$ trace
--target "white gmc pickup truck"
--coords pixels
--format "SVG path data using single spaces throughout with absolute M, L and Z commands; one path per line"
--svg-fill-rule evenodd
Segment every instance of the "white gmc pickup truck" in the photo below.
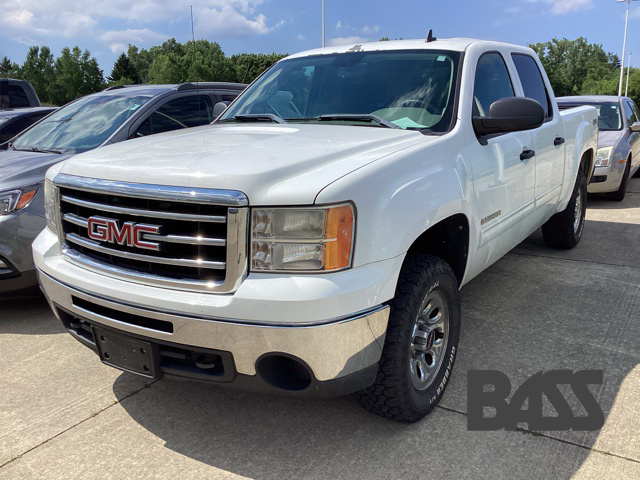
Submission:
M 500 43 L 463 39 L 429 40 L 395 41 L 319 49 L 290 56 L 270 68 L 226 109 L 213 125 L 124 142 L 78 156 L 49 169 L 45 186 L 47 227 L 32 245 L 41 285 L 57 317 L 74 337 L 95 351 L 106 364 L 147 377 L 182 376 L 250 390 L 306 396 L 334 396 L 357 392 L 363 406 L 372 412 L 402 422 L 415 422 L 434 408 L 445 391 L 457 354 L 462 317 L 458 290 L 541 226 L 547 244 L 557 248 L 574 248 L 583 234 L 587 187 L 597 147 L 597 119 L 594 107 L 580 107 L 560 112 L 542 66 L 532 49 Z

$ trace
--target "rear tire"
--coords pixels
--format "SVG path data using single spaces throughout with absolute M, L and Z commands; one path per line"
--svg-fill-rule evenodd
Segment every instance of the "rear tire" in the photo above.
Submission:
M 457 352 L 460 329 L 460 304 L 457 280 L 450 266 L 440 258 L 424 254 L 410 254 L 405 261 L 401 272 L 391 310 L 383 352 L 374 384 L 358 393 L 358 398 L 363 407 L 374 414 L 403 423 L 410 423 L 418 421 L 435 408 L 442 397 L 450 378 Z
M 607 194 L 607 198 L 610 200 L 619 202 L 624 200 L 629 177 L 630 175 L 631 159 L 628 159 L 625 168 L 619 189 L 615 192 L 611 192 Z
M 542 232 L 544 240 L 550 247 L 561 249 L 572 249 L 579 243 L 583 233 L 585 220 L 587 197 L 587 188 L 585 176 L 581 170 L 579 170 L 573 192 L 570 200 L 565 210 L 554 215 L 542 226 Z

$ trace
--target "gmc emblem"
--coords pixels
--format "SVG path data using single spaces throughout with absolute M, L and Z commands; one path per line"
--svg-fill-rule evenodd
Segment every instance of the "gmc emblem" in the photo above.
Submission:
M 88 235 L 91 239 L 103 242 L 114 243 L 127 246 L 156 251 L 160 251 L 160 244 L 143 240 L 142 235 L 146 233 L 154 234 L 158 234 L 160 230 L 160 226 L 130 222 L 124 222 L 120 229 L 117 220 L 93 216 L 88 219 L 87 225 Z

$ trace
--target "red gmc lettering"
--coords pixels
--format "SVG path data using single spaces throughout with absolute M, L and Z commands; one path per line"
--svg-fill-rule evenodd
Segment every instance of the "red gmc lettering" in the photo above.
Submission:
M 96 217 L 90 217 L 87 224 L 88 232 L 89 237 L 95 240 L 102 241 L 107 241 L 107 228 L 108 220 Z
M 141 248 L 150 250 L 159 251 L 161 246 L 158 243 L 145 241 L 141 236 L 145 233 L 158 234 L 160 230 L 160 226 L 141 224 L 137 224 L 134 222 L 125 222 L 120 229 L 117 220 L 98 217 L 89 217 L 87 224 L 88 236 L 94 240 Z

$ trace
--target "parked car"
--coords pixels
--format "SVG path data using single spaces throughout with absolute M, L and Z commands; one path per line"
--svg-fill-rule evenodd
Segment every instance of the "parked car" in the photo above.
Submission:
M 215 119 L 214 107 L 226 107 L 221 102 L 233 100 L 246 85 L 227 83 L 187 83 L 179 85 L 152 85 L 113 87 L 102 92 L 86 96 L 68 104 L 2 146 L 7 151 L 0 151 L 0 296 L 12 296 L 37 285 L 37 281 L 31 251 L 31 242 L 44 227 L 44 207 L 42 187 L 46 170 L 51 166 L 74 155 L 113 143 L 163 132 L 208 124 Z
M 415 422 L 434 408 L 446 389 L 458 351 L 461 312 L 458 290 L 541 226 L 547 244 L 568 250 L 580 242 L 585 224 L 586 191 L 597 149 L 597 113 L 594 107 L 578 107 L 560 112 L 542 65 L 532 49 L 489 41 L 432 39 L 337 46 L 300 53 L 281 60 L 241 94 L 212 126 L 137 140 L 83 154 L 49 169 L 45 186 L 47 227 L 32 245 L 40 281 L 52 308 L 71 335 L 91 349 L 108 365 L 153 379 L 166 375 L 194 378 L 228 386 L 302 396 L 336 396 L 358 391 L 362 404 L 372 412 L 402 422 Z
M 622 201 L 625 196 L 628 178 L 640 171 L 640 112 L 635 104 L 630 98 L 614 96 L 594 95 L 590 96 L 574 96 L 557 98 L 560 109 L 583 105 L 595 106 L 598 112 L 599 134 L 598 148 L 595 166 L 595 171 L 588 188 L 588 193 L 607 193 L 607 198 L 616 201 Z
M 57 109 L 56 107 L 35 107 L 31 108 L 26 108 L 6 110 L 0 110 L 0 144 L 9 140 L 30 126 L 43 118 Z
M 0 78 L 0 110 L 9 109 L 22 108 L 37 107 L 41 106 L 38 96 L 33 87 L 28 81 L 6 78 Z

